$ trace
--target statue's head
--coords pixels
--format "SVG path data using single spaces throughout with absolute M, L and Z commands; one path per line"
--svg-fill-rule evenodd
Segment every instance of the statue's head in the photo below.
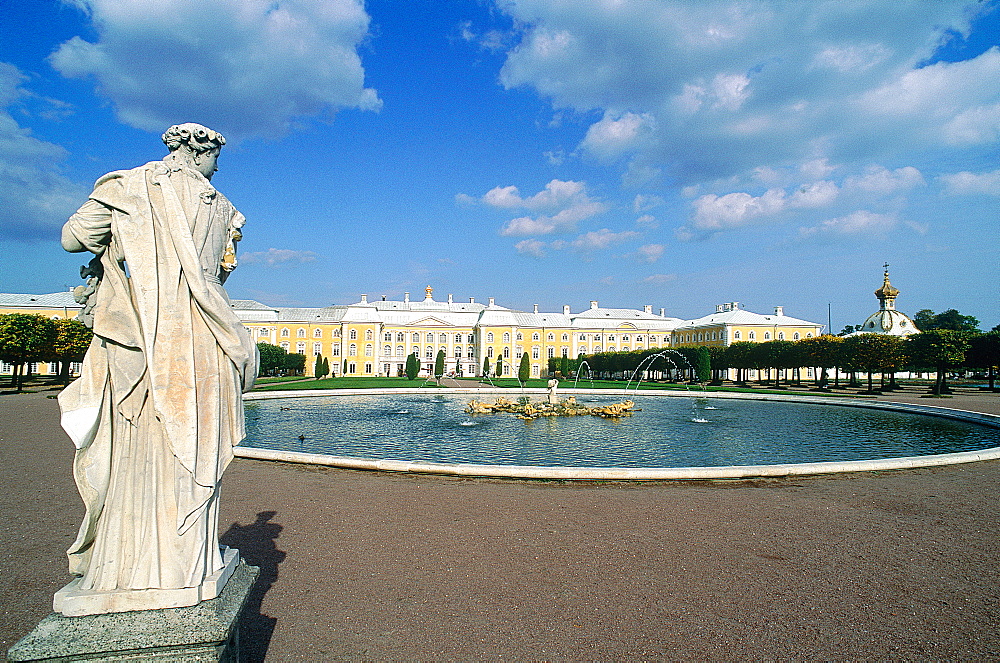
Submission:
M 163 141 L 170 151 L 170 157 L 184 162 L 200 172 L 209 180 L 217 169 L 217 159 L 222 147 L 225 143 L 225 139 L 221 134 L 202 125 L 194 123 L 185 123 L 172 126 L 161 136 Z

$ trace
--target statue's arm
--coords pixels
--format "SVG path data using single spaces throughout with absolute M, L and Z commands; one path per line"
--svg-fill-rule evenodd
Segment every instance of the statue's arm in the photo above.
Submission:
M 62 229 L 61 242 L 64 249 L 70 252 L 76 252 L 89 251 L 96 254 L 102 253 L 111 240 L 111 229 L 112 209 L 103 204 L 92 199 L 86 202 L 78 211 L 71 216 Z

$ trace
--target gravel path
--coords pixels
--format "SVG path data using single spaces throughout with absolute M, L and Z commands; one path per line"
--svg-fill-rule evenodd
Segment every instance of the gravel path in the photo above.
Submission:
M 238 459 L 226 474 L 222 507 L 223 539 L 264 570 L 246 625 L 253 660 L 283 661 L 364 660 L 538 660 L 929 659 L 1000 660 L 1000 526 L 995 515 L 1000 487 L 1000 461 L 909 471 L 758 481 L 582 485 L 381 474 Z M 71 478 L 72 446 L 58 428 L 56 403 L 44 394 L 0 395 L 0 506 L 7 515 L 0 530 L 0 652 L 33 627 L 50 610 L 52 593 L 68 581 L 63 552 L 73 540 L 83 510 Z M 910 394 L 893 398 L 1000 413 L 999 396 L 972 394 L 933 402 Z

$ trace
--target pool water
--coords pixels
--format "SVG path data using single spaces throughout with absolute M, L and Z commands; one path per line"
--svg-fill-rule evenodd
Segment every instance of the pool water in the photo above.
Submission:
M 328 396 L 250 401 L 246 403 L 247 437 L 242 446 L 350 457 L 425 462 L 511 465 L 591 467 L 700 467 L 861 460 L 979 450 L 1000 445 L 1000 429 L 935 416 L 834 405 L 695 397 L 631 396 L 640 412 L 617 421 L 585 416 L 540 418 L 526 423 L 510 414 L 468 415 L 463 412 L 470 395 L 436 394 Z M 580 395 L 577 402 L 588 405 L 620 402 L 623 397 Z

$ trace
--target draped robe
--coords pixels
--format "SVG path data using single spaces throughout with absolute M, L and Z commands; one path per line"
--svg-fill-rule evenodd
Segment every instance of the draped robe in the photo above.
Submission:
M 63 426 L 77 447 L 73 474 L 87 510 L 77 538 L 68 551 L 70 571 L 80 576 L 78 589 L 93 592 L 193 588 L 222 568 L 217 529 L 219 481 L 245 431 L 242 392 L 251 387 L 256 373 L 256 349 L 231 307 L 222 283 L 235 264 L 234 246 L 245 218 L 196 170 L 174 163 L 156 161 L 135 169 L 110 173 L 99 179 L 89 200 L 67 221 L 66 229 L 88 250 L 101 256 L 104 272 L 94 309 L 94 338 L 83 363 L 81 377 L 59 395 Z

